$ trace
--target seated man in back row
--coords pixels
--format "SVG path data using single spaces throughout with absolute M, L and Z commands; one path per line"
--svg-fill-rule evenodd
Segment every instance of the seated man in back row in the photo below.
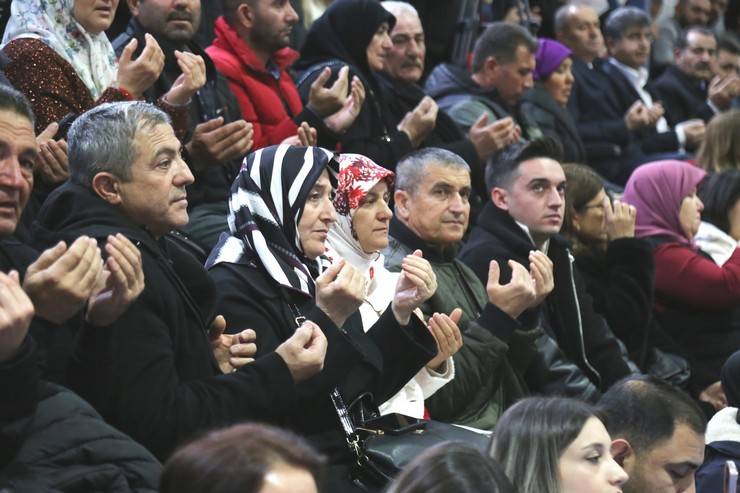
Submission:
M 445 111 L 466 131 L 478 122 L 483 114 L 488 115 L 487 122 L 509 118 L 513 124 L 508 126 L 508 143 L 517 142 L 521 138 L 532 139 L 542 135 L 540 129 L 520 111 L 519 104 L 524 93 L 533 87 L 533 77 L 537 41 L 524 27 L 504 22 L 496 22 L 489 26 L 478 38 L 473 52 L 471 73 L 466 69 L 450 64 L 442 64 L 433 69 L 425 84 L 425 91 L 436 100 L 440 108 Z
M 194 182 L 192 173 L 180 154 L 180 144 L 165 113 L 144 102 L 104 104 L 89 111 L 77 119 L 68 132 L 71 180 L 51 194 L 39 213 L 34 240 L 43 245 L 88 234 L 102 244 L 113 241 L 111 235 L 122 235 L 139 247 L 146 285 L 138 300 L 104 330 L 86 331 L 79 342 L 69 384 L 84 397 L 111 423 L 149 448 L 161 460 L 166 459 L 176 446 L 201 431 L 248 419 L 277 422 L 292 407 L 295 396 L 293 380 L 303 380 L 321 370 L 327 342 L 317 325 L 308 322 L 280 347 L 249 365 L 243 357 L 245 348 L 254 355 L 253 334 L 248 331 L 232 336 L 222 336 L 226 322 L 215 313 L 215 288 L 202 265 L 167 233 L 188 223 L 186 186 Z
M 400 1 L 384 1 L 381 5 L 395 16 L 396 22 L 390 33 L 393 46 L 385 59 L 383 71 L 380 75 L 380 80 L 394 96 L 387 104 L 397 120 L 401 121 L 406 114 L 419 104 L 426 94 L 422 88 L 418 85 L 423 75 L 426 52 L 425 35 L 419 15 L 415 8 L 409 3 Z M 484 199 L 486 194 L 483 174 L 486 163 L 490 157 L 510 143 L 516 140 L 515 124 L 510 117 L 496 119 L 483 112 L 465 134 L 454 120 L 444 110 L 438 112 L 434 128 L 421 147 L 441 147 L 459 155 L 470 165 L 474 191 Z

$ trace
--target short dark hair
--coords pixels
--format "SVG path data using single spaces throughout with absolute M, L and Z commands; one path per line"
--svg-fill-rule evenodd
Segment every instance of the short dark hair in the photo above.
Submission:
M 35 125 L 35 119 L 31 105 L 26 96 L 12 87 L 5 84 L 0 84 L 0 110 L 9 111 L 13 112 L 28 119 L 32 125 Z
M 697 32 L 705 36 L 710 36 L 715 38 L 715 40 L 717 39 L 715 33 L 711 30 L 705 27 L 701 26 L 690 26 L 680 31 L 679 35 L 676 42 L 676 49 L 681 50 L 686 49 L 689 45 L 688 38 L 691 32 Z
M 676 426 L 681 424 L 686 425 L 696 433 L 703 435 L 706 429 L 706 417 L 696 403 L 682 390 L 652 376 L 643 375 L 625 378 L 614 384 L 601 398 L 597 406 L 597 413 L 604 423 L 612 439 L 621 438 L 627 440 L 637 453 L 646 453 L 673 436 Z
M 417 457 L 405 468 L 388 489 L 386 493 L 445 493 L 453 491 L 457 493 L 475 493 L 483 491 L 490 493 L 514 493 L 515 490 L 500 465 L 480 451 L 465 444 L 453 442 L 443 442 L 428 449 Z
M 508 63 L 514 60 L 519 46 L 524 46 L 532 53 L 536 52 L 538 44 L 536 39 L 522 26 L 506 22 L 494 22 L 481 34 L 476 42 L 473 53 L 472 66 L 472 71 L 477 72 L 482 69 L 488 57 L 493 57 L 500 63 Z
M 549 158 L 561 163 L 563 154 L 562 145 L 557 141 L 547 136 L 530 141 L 524 141 L 512 144 L 504 149 L 490 160 L 485 171 L 485 179 L 488 190 L 498 187 L 506 187 L 510 185 L 516 175 L 519 165 L 525 161 L 538 158 Z
M 737 36 L 731 33 L 727 32 L 719 37 L 717 44 L 717 50 L 720 51 L 721 50 L 729 52 L 736 55 L 740 54 L 740 41 Z
M 708 222 L 714 225 L 723 231 L 729 234 L 730 228 L 728 216 L 728 212 L 740 197 L 740 170 L 732 169 L 719 173 L 714 173 L 707 176 L 700 184 L 698 194 L 704 205 L 704 208 L 701 214 L 703 220 Z
M 634 28 L 651 28 L 651 18 L 644 10 L 634 7 L 622 7 L 613 11 L 609 16 L 603 28 L 604 37 L 614 40 L 620 40 L 628 30 Z
M 213 493 L 257 493 L 262 487 L 264 476 L 274 467 L 283 463 L 307 471 L 314 477 L 318 486 L 324 463 L 323 458 L 300 437 L 290 432 L 266 425 L 247 423 L 212 432 L 178 450 L 165 464 L 160 483 L 160 493 L 200 493 L 206 491 Z
M 235 23 L 236 18 L 235 18 L 237 9 L 243 4 L 247 4 L 253 7 L 256 1 L 257 0 L 221 0 L 222 4 L 223 14 L 225 19 L 229 25 L 233 26 Z

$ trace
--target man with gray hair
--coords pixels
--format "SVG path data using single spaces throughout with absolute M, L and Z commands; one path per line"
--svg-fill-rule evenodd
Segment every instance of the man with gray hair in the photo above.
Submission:
M 521 26 L 504 22 L 494 22 L 479 36 L 473 52 L 472 74 L 462 67 L 450 64 L 440 64 L 430 74 L 425 85 L 426 92 L 436 100 L 440 108 L 445 111 L 466 131 L 480 121 L 481 116 L 485 114 L 488 122 L 507 118 L 506 144 L 519 141 L 521 137 L 532 139 L 542 134 L 520 111 L 518 106 L 523 93 L 533 87 L 533 74 L 537 41 L 528 31 Z
M 516 320 L 553 287 L 543 282 L 536 283 L 548 269 L 544 254 L 536 254 L 531 272 L 521 264 L 511 261 L 508 266 L 514 274 L 506 285 L 499 282 L 499 263 L 490 263 L 487 281 L 485 286 L 467 266 L 455 258 L 468 224 L 471 186 L 469 167 L 460 157 L 448 151 L 436 148 L 428 148 L 416 152 L 403 159 L 396 168 L 395 215 L 391 220 L 389 245 L 385 251 L 387 268 L 399 271 L 402 258 L 417 249 L 421 249 L 434 270 L 438 284 L 437 292 L 420 308 L 426 317 L 460 308 L 463 312 L 459 324 L 465 342 L 454 356 L 455 378 L 426 401 L 432 418 L 492 430 L 506 406 L 531 392 L 565 394 L 591 399 L 598 398 L 598 392 L 575 366 L 566 362 L 555 345 L 540 329 L 534 318 L 520 321 Z
M 411 4 L 400 1 L 385 1 L 380 4 L 395 16 L 396 22 L 390 34 L 393 45 L 386 58 L 380 80 L 394 97 L 388 103 L 390 110 L 398 121 L 402 120 L 406 113 L 413 110 L 426 95 L 424 91 L 418 84 L 424 72 L 424 64 L 426 52 L 425 35 L 418 12 Z M 483 170 L 488 159 L 507 145 L 514 125 L 511 117 L 491 121 L 487 112 L 480 115 L 465 134 L 447 113 L 440 111 L 437 115 L 435 127 L 423 143 L 421 147 L 439 147 L 447 149 L 459 155 L 470 165 L 475 191 L 485 200 L 486 192 L 484 186 L 476 187 L 484 183 Z
M 204 268 L 167 233 L 186 224 L 188 220 L 186 187 L 193 182 L 193 175 L 180 154 L 180 144 L 165 113 L 145 102 L 103 104 L 78 117 L 68 133 L 71 180 L 49 196 L 38 216 L 37 240 L 46 243 L 86 235 L 116 246 L 120 234 L 139 246 L 146 285 L 138 300 L 104 331 L 83 333 L 70 384 L 110 422 L 148 447 L 162 461 L 178 445 L 200 431 L 247 419 L 276 420 L 292 407 L 295 395 L 293 383 L 313 375 L 321 369 L 327 342 L 315 324 L 304 325 L 275 351 L 246 366 L 255 352 L 255 332 L 247 330 L 233 336 L 222 335 L 227 323 L 214 313 L 215 289 Z

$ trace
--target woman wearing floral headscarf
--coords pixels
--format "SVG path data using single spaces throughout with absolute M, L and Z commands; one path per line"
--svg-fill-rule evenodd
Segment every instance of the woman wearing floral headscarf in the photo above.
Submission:
M 119 0 L 12 0 L 11 16 L 3 36 L 3 51 L 11 61 L 4 69 L 11 83 L 29 98 L 36 118 L 36 131 L 40 134 L 50 123 L 58 122 L 70 113 L 78 115 L 100 103 L 139 99 L 145 90 L 155 82 L 164 65 L 164 55 L 151 35 L 142 54 L 135 60 L 130 59 L 137 46 L 131 45 L 126 48 L 118 64 L 112 45 L 104 32 L 112 23 Z M 158 104 L 169 113 L 178 129 L 184 126 L 183 119 L 187 118 L 187 104 L 190 98 L 205 83 L 205 70 L 203 60 L 193 54 L 182 54 L 179 60 L 184 76 Z
M 681 161 L 660 161 L 644 165 L 636 169 L 626 184 L 624 201 L 635 206 L 637 211 L 635 235 L 649 240 L 653 246 L 656 271 L 655 288 L 656 303 L 655 312 L 664 330 L 671 335 L 691 364 L 690 390 L 717 408 L 726 405 L 719 383 L 720 371 L 724 362 L 740 345 L 740 331 L 730 326 L 731 313 L 740 301 L 740 248 L 736 250 L 721 267 L 714 263 L 709 255 L 700 250 L 693 241 L 700 223 L 703 204 L 696 194 L 697 186 L 707 174 L 701 169 Z
M 261 149 L 248 156 L 234 184 L 229 205 L 229 233 L 223 235 L 207 262 L 209 273 L 219 288 L 218 310 L 226 319 L 230 332 L 250 328 L 256 332 L 257 356 L 268 353 L 289 337 L 304 318 L 314 321 L 328 338 L 328 348 L 323 372 L 296 387 L 299 398 L 295 413 L 285 425 L 307 436 L 330 460 L 335 467 L 328 470 L 329 491 L 354 491 L 349 478 L 350 454 L 329 392 L 335 387 L 348 405 L 363 394 L 370 393 L 379 404 L 396 393 L 435 355 L 435 342 L 426 327 L 412 312 L 436 291 L 436 279 L 428 262 L 419 256 L 409 256 L 406 266 L 393 290 L 393 304 L 385 308 L 370 330 L 365 332 L 357 309 L 365 296 L 366 284 L 362 275 L 345 261 L 330 265 L 325 255 L 327 235 L 337 215 L 331 202 L 338 165 L 332 153 L 321 148 L 280 145 Z
M 399 274 L 388 271 L 384 265 L 384 258 L 380 251 L 388 245 L 388 229 L 392 213 L 388 204 L 393 185 L 394 173 L 378 165 L 367 157 L 355 154 L 341 154 L 338 159 L 340 167 L 334 205 L 337 211 L 337 218 L 329 231 L 327 256 L 335 263 L 343 259 L 365 276 L 368 281 L 368 290 L 360 309 L 364 330 L 369 330 L 392 301 L 394 290 Z M 456 325 L 446 314 L 438 314 L 429 320 L 430 328 L 438 344 L 438 355 L 430 362 L 392 398 L 380 405 L 381 414 L 397 413 L 418 418 L 424 418 L 424 400 L 455 377 L 452 356 L 462 344 L 462 338 Z M 456 342 L 448 345 L 448 333 Z

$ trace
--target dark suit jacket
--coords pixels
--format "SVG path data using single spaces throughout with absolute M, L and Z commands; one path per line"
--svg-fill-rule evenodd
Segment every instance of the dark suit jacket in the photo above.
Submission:
M 612 90 L 616 98 L 620 117 L 626 113 L 634 102 L 641 99 L 637 91 L 620 69 L 611 63 L 607 62 L 602 64 L 599 68 L 607 77 L 611 84 Z M 658 132 L 653 128 L 640 131 L 635 135 L 639 141 L 641 151 L 647 154 L 670 152 L 679 150 L 679 142 L 675 131 Z M 648 91 L 656 102 L 659 99 L 653 91 L 648 88 Z
M 669 66 L 655 82 L 653 88 L 666 109 L 666 117 L 670 125 L 694 118 L 700 118 L 706 122 L 714 116 L 714 112 L 707 103 L 708 91 L 706 83 L 688 75 L 675 66 Z
M 571 96 L 568 103 L 568 108 L 576 122 L 577 129 L 584 143 L 597 142 L 607 142 L 622 147 L 628 146 L 630 138 L 629 133 L 624 122 L 619 102 L 611 89 L 611 85 L 606 75 L 597 68 L 603 63 L 597 59 L 594 63 L 594 68 L 590 68 L 586 63 L 574 57 L 572 69 L 575 80 Z

